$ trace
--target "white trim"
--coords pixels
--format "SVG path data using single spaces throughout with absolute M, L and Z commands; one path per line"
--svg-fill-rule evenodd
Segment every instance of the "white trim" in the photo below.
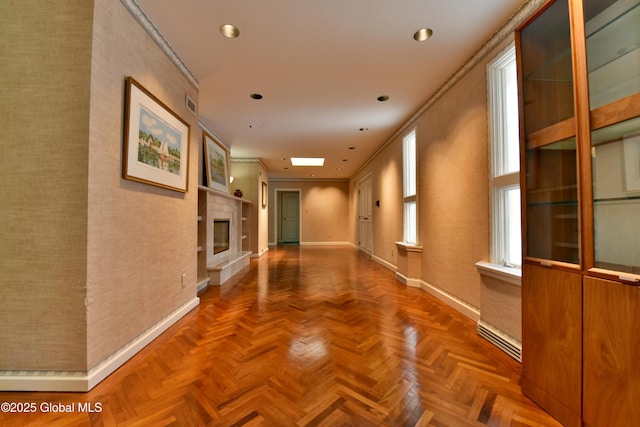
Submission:
M 61 372 L 57 371 L 0 371 L 0 391 L 42 391 L 87 392 L 120 367 L 127 361 L 199 304 L 199 297 L 194 297 L 186 303 L 135 338 L 127 344 L 92 368 L 88 371 Z
M 476 322 L 480 321 L 480 312 L 479 308 L 475 307 L 438 287 L 422 280 L 414 278 L 409 278 L 399 273 L 395 273 L 398 280 L 410 287 L 419 288 L 433 296 L 467 317 Z
M 421 253 L 423 248 L 421 245 L 417 245 L 412 243 L 402 242 L 394 242 L 396 246 L 399 250 L 401 248 L 409 252 L 417 252 Z
M 301 246 L 351 246 L 351 242 L 345 241 L 329 241 L 325 242 L 299 242 L 300 247 Z
M 263 249 L 263 250 L 256 253 L 252 253 L 251 256 L 251 258 L 259 258 L 261 257 L 269 251 L 269 247 L 267 245 L 267 247 Z
M 389 262 L 379 257 L 374 254 L 371 255 L 372 260 L 373 260 L 382 265 L 388 269 L 394 272 L 398 271 L 397 270 L 397 266 L 392 264 Z
M 199 84 L 196 78 L 162 34 L 136 0 L 120 0 L 121 2 L 130 13 L 151 38 L 185 77 L 193 87 L 197 89 L 199 88 Z
M 518 286 L 521 286 L 522 271 L 518 268 L 503 266 L 482 261 L 475 264 L 479 273 L 482 275 L 488 276 L 498 280 Z

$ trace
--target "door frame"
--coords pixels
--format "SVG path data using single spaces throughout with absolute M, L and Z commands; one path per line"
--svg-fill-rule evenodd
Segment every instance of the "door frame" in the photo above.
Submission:
M 356 189 L 357 193 L 356 200 L 357 200 L 356 213 L 357 220 L 356 221 L 356 230 L 357 246 L 358 250 L 373 257 L 374 250 L 373 245 L 373 237 L 374 232 L 373 227 L 373 204 L 374 206 L 373 197 L 373 174 L 368 172 L 364 177 L 357 181 Z M 371 249 L 370 254 L 366 247 L 362 250 L 360 243 L 362 240 L 360 234 L 360 194 L 361 188 L 366 181 L 370 182 L 371 199 L 370 202 L 372 230 L 371 231 L 371 243 L 370 241 Z
M 302 201 L 302 190 L 298 188 L 274 188 L 274 214 L 273 218 L 274 224 L 274 233 L 273 237 L 276 245 L 278 244 L 278 240 L 280 228 L 280 217 L 281 213 L 279 210 L 280 193 L 287 192 L 298 192 L 298 205 L 299 239 L 299 244 L 302 244 L 302 211 L 301 207 Z

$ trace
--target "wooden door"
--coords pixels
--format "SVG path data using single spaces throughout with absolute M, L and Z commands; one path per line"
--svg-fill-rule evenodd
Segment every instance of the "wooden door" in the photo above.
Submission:
M 522 279 L 522 319 L 523 341 L 522 389 L 524 393 L 567 427 L 581 425 L 582 351 L 582 275 L 578 272 L 570 272 L 552 268 L 524 264 Z
M 637 330 L 640 320 L 640 287 L 596 278 L 584 277 L 584 385 L 583 418 L 585 426 L 640 426 L 640 407 L 637 402 L 640 395 L 640 372 L 638 368 L 638 358 L 640 354 L 640 336 Z
M 359 185 L 358 192 L 358 246 L 359 250 L 371 255 L 373 251 L 373 226 L 372 203 L 372 182 L 371 177 L 364 179 Z
M 299 216 L 300 208 L 300 203 L 299 192 L 288 191 L 281 193 L 280 204 L 280 219 L 281 241 L 283 243 L 299 243 L 300 241 L 299 231 L 300 227 L 300 220 Z

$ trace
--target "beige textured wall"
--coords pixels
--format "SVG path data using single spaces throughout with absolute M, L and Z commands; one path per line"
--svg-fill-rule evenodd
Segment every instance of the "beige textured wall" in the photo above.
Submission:
M 482 280 L 475 266 L 476 261 L 488 260 L 490 247 L 488 169 L 488 138 L 486 76 L 485 67 L 489 57 L 477 65 L 416 120 L 419 179 L 418 187 L 419 213 L 419 242 L 424 248 L 422 254 L 422 280 L 435 286 L 475 307 L 480 309 Z M 356 183 L 367 174 L 372 174 L 374 185 L 374 200 L 382 198 L 380 208 L 374 208 L 374 255 L 397 266 L 397 255 L 394 251 L 394 242 L 403 239 L 402 218 L 402 135 L 399 135 L 370 161 L 350 182 L 350 239 L 356 242 L 357 204 Z M 520 321 L 514 316 L 510 321 Z
M 84 0 L 55 2 L 55 9 L 49 1 L 3 0 L 0 4 L 0 26 L 2 34 L 0 44 L 0 115 L 1 142 L 0 227 L 2 234 L 0 244 L 0 370 L 81 370 L 86 369 L 86 323 L 84 301 L 86 293 L 87 223 L 87 168 L 89 129 L 89 98 L 92 2 Z
M 251 236 L 250 249 L 255 254 L 260 254 L 268 249 L 268 206 L 263 208 L 262 205 L 262 182 L 268 182 L 268 173 L 262 164 L 255 160 L 232 160 L 231 167 L 231 175 L 235 178 L 230 187 L 231 194 L 237 189 L 242 190 L 243 194 L 242 198 L 253 202 L 251 209 Z
M 301 189 L 301 214 L 302 227 L 300 239 L 302 244 L 307 243 L 328 243 L 335 242 L 340 243 L 349 241 L 348 221 L 349 215 L 349 181 L 270 181 L 269 186 L 269 204 L 272 208 L 268 209 L 269 223 L 269 243 L 276 243 L 274 226 L 275 204 L 275 189 Z
M 198 167 L 197 162 L 201 138 L 197 120 L 185 107 L 185 92 L 198 103 L 198 93 L 151 39 L 119 1 L 96 1 L 91 88 L 91 121 L 89 168 L 88 250 L 87 271 L 88 366 L 92 367 L 186 302 L 196 296 L 197 196 Z M 130 75 L 190 124 L 190 148 L 189 186 L 186 194 L 121 179 L 123 131 L 124 79 Z M 181 286 L 184 273 L 186 288 Z
M 372 180 L 373 222 L 374 226 L 373 255 L 393 265 L 397 265 L 398 260 L 395 242 L 403 240 L 403 191 L 402 168 L 402 138 L 400 137 L 380 151 L 350 182 L 350 214 L 349 238 L 355 245 L 358 241 L 358 201 L 357 194 L 359 182 L 370 175 Z M 375 206 L 376 200 L 380 200 L 380 207 Z
M 418 155 L 420 159 L 419 202 L 420 241 L 424 247 L 423 254 L 423 279 L 475 307 L 480 307 L 480 277 L 475 266 L 476 262 L 489 259 L 489 224 L 487 100 L 485 67 L 484 62 L 474 68 L 423 115 L 418 124 Z

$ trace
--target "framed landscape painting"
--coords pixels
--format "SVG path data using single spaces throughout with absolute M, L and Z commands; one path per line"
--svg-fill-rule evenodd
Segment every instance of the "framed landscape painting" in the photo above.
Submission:
M 127 77 L 126 82 L 125 107 L 125 120 L 123 170 L 123 178 L 157 186 L 181 192 L 186 192 L 188 188 L 188 162 L 190 131 L 190 125 L 181 118 L 135 80 L 131 77 Z
M 215 189 L 228 193 L 229 191 L 229 152 L 222 144 L 211 135 L 203 130 L 204 157 L 206 168 L 207 181 L 209 187 Z

